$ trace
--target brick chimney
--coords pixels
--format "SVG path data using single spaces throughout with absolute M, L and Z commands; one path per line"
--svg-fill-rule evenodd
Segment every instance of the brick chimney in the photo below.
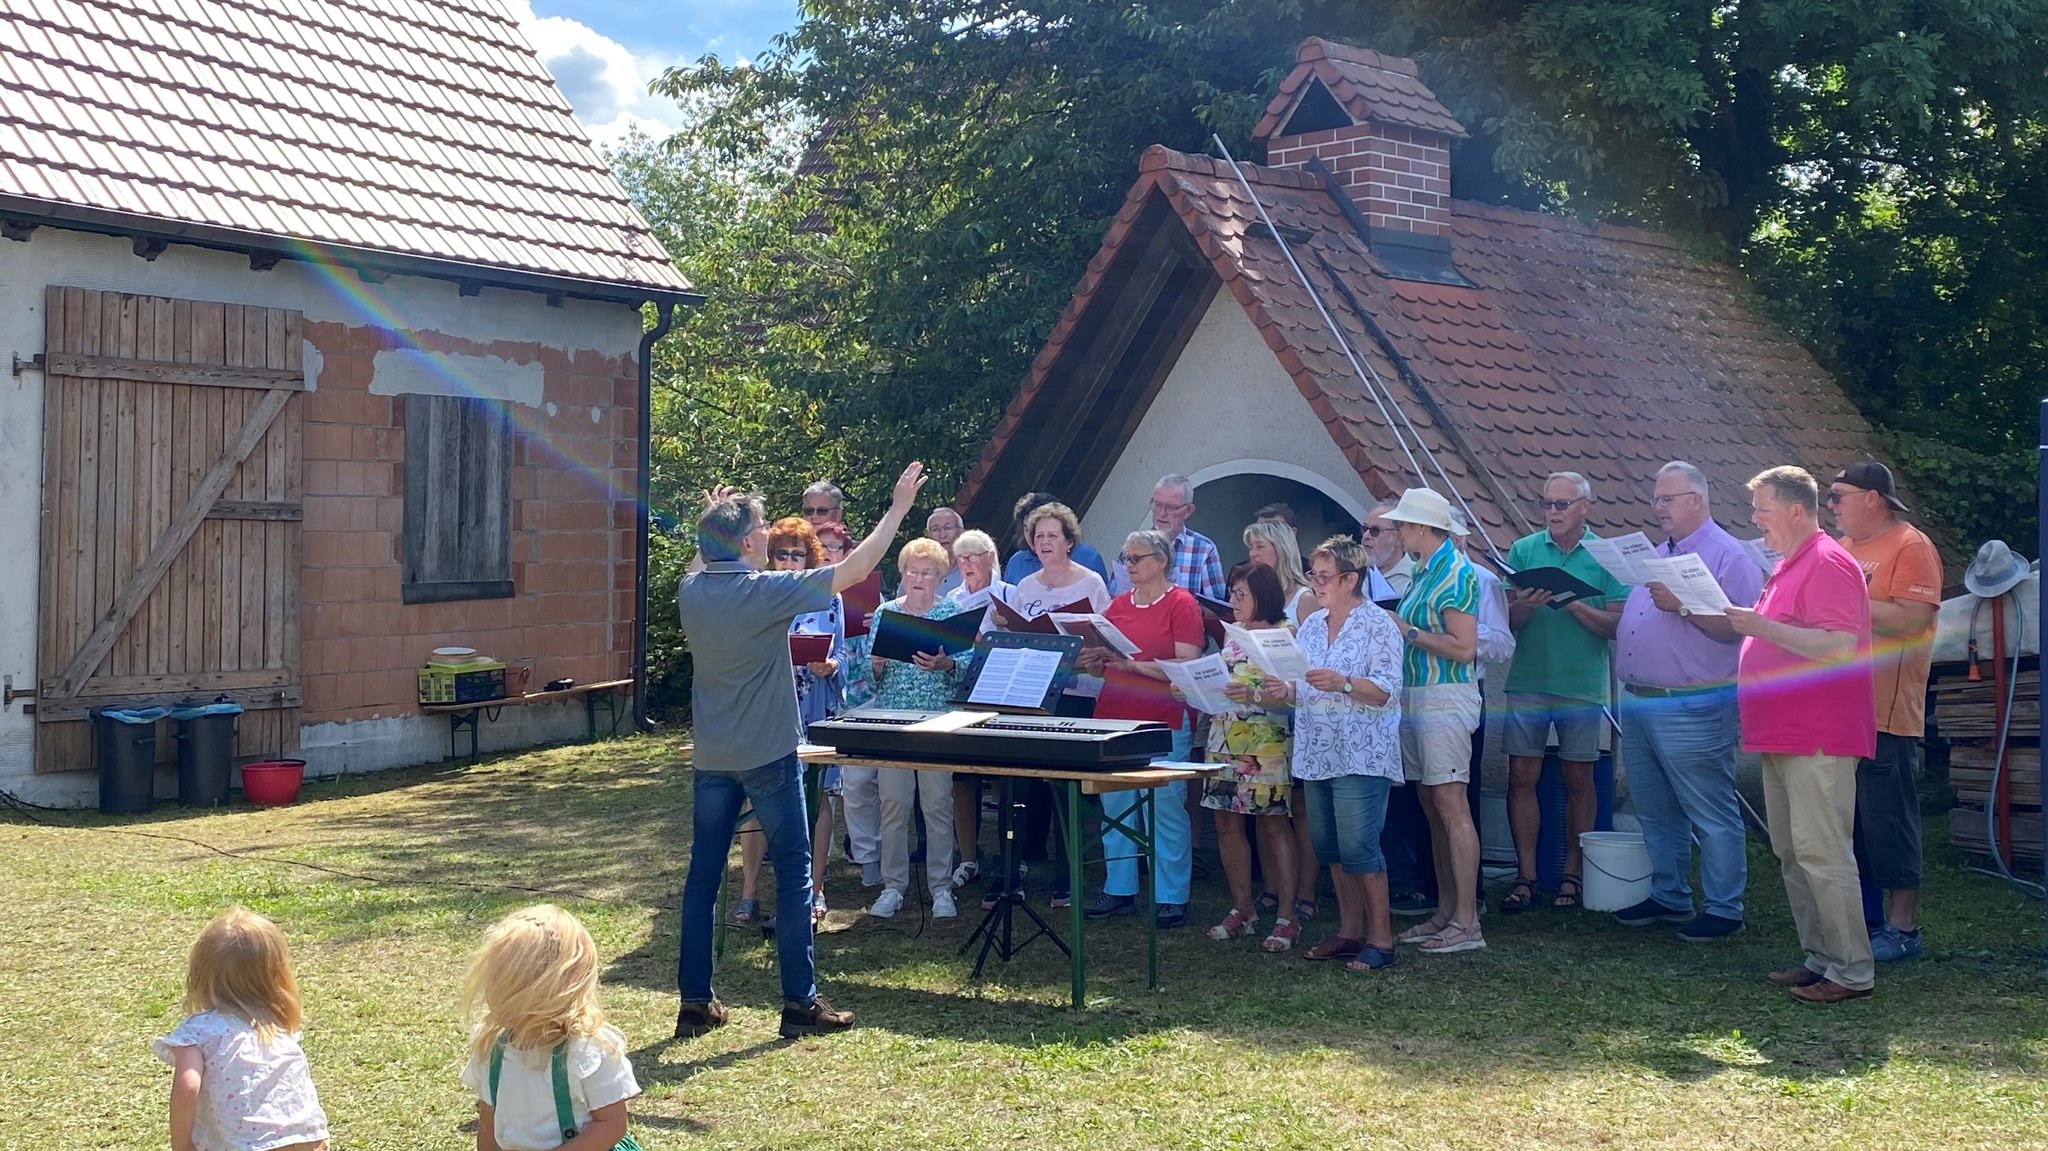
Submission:
M 1315 156 L 1336 176 L 1373 229 L 1436 236 L 1448 233 L 1450 185 L 1449 143 L 1468 133 L 1420 79 L 1414 61 L 1309 37 L 1298 46 L 1296 66 L 1283 81 L 1254 132 L 1254 139 L 1265 144 L 1270 167 L 1303 167 Z

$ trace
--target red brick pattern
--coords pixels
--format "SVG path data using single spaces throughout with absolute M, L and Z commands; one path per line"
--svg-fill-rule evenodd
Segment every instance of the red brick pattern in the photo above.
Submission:
M 1394 228 L 1438 236 L 1448 230 L 1450 218 L 1450 171 L 1448 138 L 1438 133 L 1377 123 L 1365 123 L 1346 128 L 1272 138 L 1268 146 L 1269 163 L 1276 167 L 1300 167 L 1316 156 L 1334 172 L 1374 228 Z
M 564 676 L 586 682 L 629 675 L 633 631 L 634 479 L 637 379 L 632 359 L 509 341 L 484 344 L 431 332 L 414 333 L 415 345 L 384 329 L 308 322 L 304 336 L 320 352 L 323 368 L 306 398 L 302 648 L 306 724 L 416 713 L 416 670 L 435 646 L 464 645 L 507 661 L 532 660 L 532 686 Z M 376 353 L 402 347 L 542 364 L 544 393 L 556 412 L 508 403 L 515 441 L 513 468 L 513 598 L 406 606 L 400 592 L 404 472 L 403 397 L 375 396 L 368 391 Z

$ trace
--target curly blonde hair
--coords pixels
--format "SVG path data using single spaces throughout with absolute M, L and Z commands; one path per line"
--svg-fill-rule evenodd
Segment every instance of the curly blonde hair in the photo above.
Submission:
M 261 1041 L 268 1042 L 278 1035 L 298 1032 L 302 1023 L 301 1000 L 283 934 L 271 920 L 245 907 L 233 906 L 210 921 L 189 950 L 183 1010 L 190 1015 L 214 1010 L 240 1018 L 253 1025 Z
M 942 574 L 950 567 L 950 560 L 943 545 L 927 537 L 920 537 L 905 544 L 897 558 L 897 568 L 899 575 L 913 562 L 922 562 L 935 566 Z
M 778 520 L 771 524 L 768 545 L 769 550 L 787 550 L 794 547 L 800 547 L 806 552 L 806 568 L 824 567 L 826 560 L 824 549 L 817 533 L 808 522 L 797 516 L 790 516 Z
M 465 977 L 459 1010 L 472 1028 L 471 1049 L 480 1058 L 487 1058 L 502 1036 L 509 1046 L 523 1050 L 548 1049 L 573 1037 L 590 1038 L 598 1034 L 606 1022 L 598 997 L 599 960 L 593 939 L 577 918 L 557 905 L 540 904 L 513 911 L 491 926 Z

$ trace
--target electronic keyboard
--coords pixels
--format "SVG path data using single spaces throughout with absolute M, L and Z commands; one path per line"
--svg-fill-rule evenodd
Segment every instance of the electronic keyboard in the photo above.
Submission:
M 1041 767 L 1085 771 L 1111 771 L 1144 766 L 1171 753 L 1172 731 L 1158 722 L 1031 716 L 1001 715 L 974 726 L 948 731 L 910 731 L 909 726 L 947 713 L 915 710 L 859 709 L 807 726 L 808 741 L 830 746 L 844 756 L 946 763 Z

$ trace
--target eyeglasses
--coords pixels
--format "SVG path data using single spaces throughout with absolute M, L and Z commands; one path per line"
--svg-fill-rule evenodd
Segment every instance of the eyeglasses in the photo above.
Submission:
M 807 517 L 816 516 L 829 516 L 839 509 L 828 506 L 817 507 L 813 506 L 805 506 L 801 508 L 801 514 Z
M 1538 501 L 1538 506 L 1549 510 L 1560 511 L 1567 510 L 1577 503 L 1581 502 L 1582 497 L 1566 500 L 1545 499 Z
M 1322 587 L 1339 578 L 1344 574 L 1355 574 L 1356 569 L 1343 569 L 1338 571 L 1328 573 L 1311 571 L 1307 576 L 1308 580 L 1315 586 Z
M 1365 537 L 1370 538 L 1378 537 L 1384 533 L 1392 530 L 1391 528 L 1370 525 L 1362 527 L 1362 533 Z
M 1688 491 L 1669 495 L 1653 495 L 1651 502 L 1655 508 L 1664 508 L 1670 506 L 1679 499 L 1691 496 L 1698 496 L 1700 493 Z
M 1192 506 L 1190 503 L 1166 503 L 1156 500 L 1152 500 L 1149 507 L 1154 511 L 1168 513 Z
M 770 558 L 774 561 L 806 561 L 809 557 L 807 551 L 801 550 L 778 550 L 769 551 Z
M 1119 554 L 1118 560 L 1126 567 L 1134 567 L 1141 561 L 1158 558 L 1164 558 L 1152 552 L 1137 554 Z

